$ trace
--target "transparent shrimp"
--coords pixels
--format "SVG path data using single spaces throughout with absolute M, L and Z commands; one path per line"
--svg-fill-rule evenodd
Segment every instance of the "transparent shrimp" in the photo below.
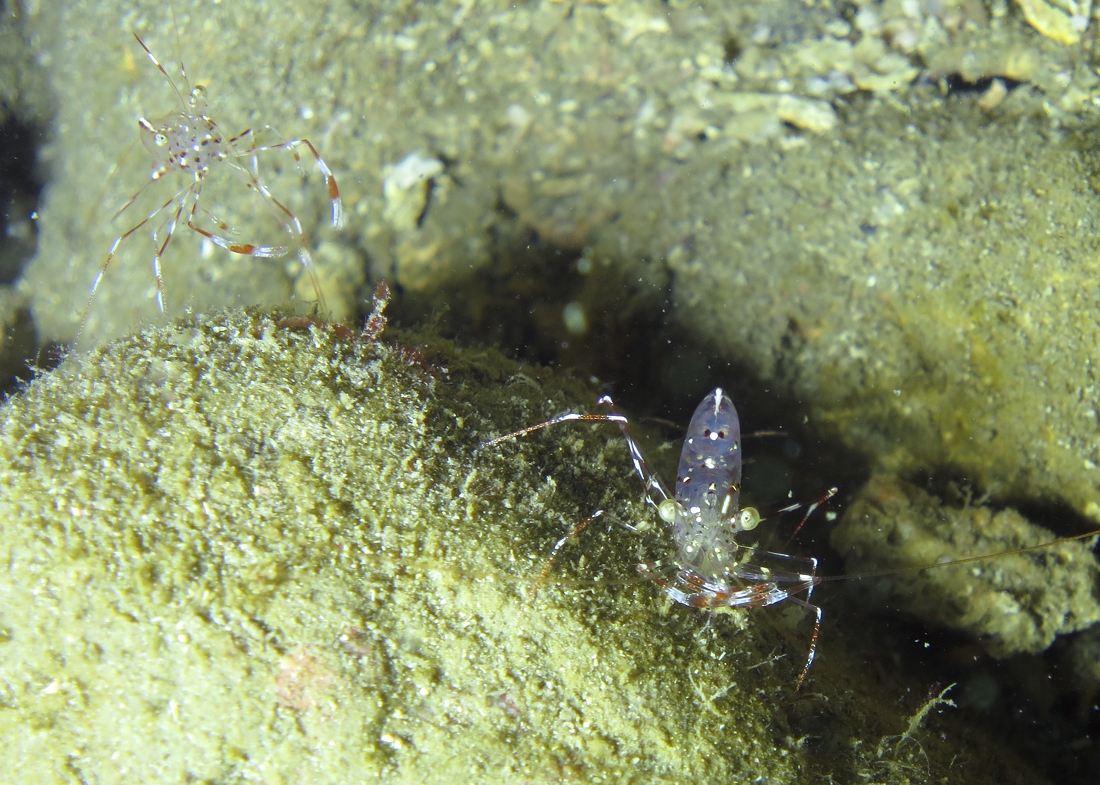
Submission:
M 113 240 L 106 258 L 93 282 L 76 338 L 84 331 L 97 290 L 122 243 L 145 227 L 151 227 L 153 273 L 156 284 L 156 306 L 162 314 L 165 308 L 161 260 L 180 222 L 209 241 L 232 253 L 263 258 L 282 257 L 294 249 L 314 288 L 319 308 L 325 309 L 324 298 L 308 244 L 298 217 L 259 180 L 257 155 L 282 149 L 290 153 L 300 171 L 299 146 L 305 146 L 314 158 L 326 184 L 332 208 L 332 223 L 338 230 L 343 224 L 343 210 L 338 186 L 333 173 L 309 139 L 301 138 L 269 144 L 256 144 L 257 133 L 250 127 L 231 137 L 225 135 L 207 110 L 205 89 L 202 85 L 190 86 L 182 61 L 179 69 L 182 91 L 144 41 L 134 32 L 138 44 L 165 79 L 178 99 L 178 109 L 152 121 L 142 116 L 138 121 L 141 139 L 153 159 L 148 181 L 114 214 L 112 221 L 128 210 L 152 185 L 177 172 L 187 176 L 187 181 L 147 215 Z M 287 245 L 264 245 L 234 240 L 229 225 L 212 217 L 201 205 L 202 190 L 210 174 L 222 168 L 242 179 L 245 187 L 258 195 L 268 212 L 277 220 L 291 240 Z M 201 217 L 211 219 L 209 228 L 200 223 Z
M 815 613 L 815 623 L 808 655 L 795 689 L 801 686 L 815 657 L 823 610 L 808 601 L 820 579 L 816 575 L 817 560 L 763 551 L 736 543 L 736 536 L 759 525 L 762 515 L 753 507 L 740 508 L 739 500 L 742 468 L 741 434 L 738 416 L 730 396 L 718 387 L 700 402 L 689 424 L 681 452 L 674 495 L 670 495 L 646 461 L 639 446 L 630 433 L 627 418 L 613 410 L 608 415 L 571 413 L 482 443 L 481 449 L 566 421 L 600 421 L 618 424 L 627 444 L 635 471 L 642 483 L 647 504 L 654 506 L 677 550 L 672 557 L 637 565 L 638 572 L 661 587 L 674 602 L 694 608 L 759 607 L 790 600 Z M 600 518 L 617 519 L 600 509 L 555 544 L 531 593 L 544 581 L 556 556 L 571 539 Z M 806 506 L 805 518 L 838 491 L 832 488 L 810 505 L 794 504 L 775 512 L 784 513 Z M 786 565 L 804 564 L 805 571 L 771 569 L 761 564 L 761 557 L 785 560 Z M 599 403 L 612 407 L 610 396 L 603 396 Z M 796 596 L 805 592 L 806 600 Z

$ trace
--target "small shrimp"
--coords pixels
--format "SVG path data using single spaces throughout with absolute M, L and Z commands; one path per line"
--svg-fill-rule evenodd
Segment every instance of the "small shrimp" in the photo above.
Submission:
M 814 659 L 823 610 L 808 601 L 819 580 L 815 573 L 818 560 L 762 551 L 738 544 L 735 537 L 758 526 L 762 517 L 753 507 L 740 508 L 739 499 L 742 468 L 740 423 L 732 400 L 722 388 L 716 388 L 700 402 L 689 424 L 681 453 L 674 495 L 670 495 L 646 461 L 638 444 L 629 432 L 627 418 L 612 409 L 608 415 L 569 412 L 547 421 L 481 443 L 479 450 L 565 421 L 609 421 L 619 426 L 628 447 L 635 471 L 642 483 L 646 503 L 656 508 L 677 549 L 674 557 L 636 566 L 639 573 L 660 586 L 673 601 L 694 608 L 751 607 L 767 606 L 789 599 L 815 613 L 815 625 L 806 662 L 795 689 L 800 688 Z M 555 544 L 530 594 L 534 594 L 548 574 L 555 558 L 568 542 L 598 518 L 618 519 L 599 509 Z M 759 554 L 808 565 L 806 573 L 771 570 L 753 561 Z M 821 498 L 806 507 L 805 519 L 838 491 L 831 487 Z M 792 511 L 805 505 L 795 504 L 778 510 L 776 514 Z M 613 407 L 610 396 L 602 396 L 598 403 Z M 795 595 L 806 592 L 805 601 Z
M 229 239 L 230 226 L 215 219 L 213 230 L 195 223 L 200 207 L 203 186 L 211 172 L 221 164 L 244 178 L 245 186 L 259 195 L 266 207 L 287 233 L 303 267 L 312 282 L 319 306 L 323 311 L 325 304 L 315 266 L 299 219 L 283 202 L 276 198 L 259 178 L 257 155 L 276 150 L 288 150 L 301 171 L 301 160 L 297 148 L 303 144 L 313 156 L 325 180 L 332 207 L 332 223 L 338 230 L 343 224 L 343 209 L 336 178 L 309 139 L 302 138 L 270 144 L 256 144 L 256 131 L 248 128 L 228 138 L 207 111 L 205 88 L 201 85 L 190 86 L 182 60 L 179 70 L 184 89 L 179 88 L 162 64 L 140 37 L 134 33 L 137 43 L 166 80 L 178 99 L 179 108 L 154 121 L 140 116 L 138 123 L 142 141 L 153 159 L 148 181 L 113 215 L 113 220 L 130 208 L 149 187 L 174 172 L 183 172 L 190 179 L 166 200 L 113 240 L 103 265 L 94 279 L 77 335 L 78 339 L 86 324 L 97 290 L 120 245 L 143 227 L 152 224 L 153 272 L 156 284 L 156 305 L 161 313 L 165 310 L 161 260 L 180 222 L 214 244 L 233 253 L 263 258 L 282 257 L 291 251 L 288 245 L 261 245 Z M 251 158 L 251 168 L 241 163 L 244 158 Z M 163 214 L 168 217 L 158 222 L 154 220 Z M 259 130 L 273 132 L 268 125 Z

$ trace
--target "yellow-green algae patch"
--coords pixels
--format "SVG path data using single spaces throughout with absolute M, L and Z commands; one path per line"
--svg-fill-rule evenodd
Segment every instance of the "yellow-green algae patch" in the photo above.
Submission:
M 550 587 L 528 608 L 523 596 L 552 537 L 583 515 L 581 504 L 568 489 L 570 466 L 540 466 L 532 486 L 507 454 L 475 456 L 472 451 L 492 412 L 530 399 L 565 407 L 565 396 L 510 379 L 499 356 L 421 358 L 407 350 L 335 339 L 323 329 L 293 332 L 258 314 L 242 314 L 145 332 L 87 357 L 73 358 L 5 405 L 3 431 L 3 575 L 0 579 L 0 756 L 7 775 L 20 782 L 349 782 L 382 779 L 398 782 L 553 781 L 791 780 L 796 772 L 788 751 L 773 744 L 766 695 L 744 696 L 713 714 L 699 702 L 693 682 L 714 691 L 737 678 L 734 665 L 766 662 L 747 635 L 724 635 L 722 663 L 708 656 L 697 614 L 656 623 L 657 595 L 646 586 Z M 570 433 L 562 462 L 587 453 L 611 462 L 593 481 L 618 500 L 633 499 L 625 453 L 609 434 Z M 629 559 L 618 533 L 589 537 L 584 547 L 598 573 Z M 765 684 L 765 667 L 749 683 Z
M 613 427 L 567 426 L 484 454 L 473 450 L 484 437 L 577 405 L 591 391 L 543 370 L 518 368 L 495 353 L 342 339 L 327 327 L 287 330 L 262 313 L 239 313 L 142 332 L 85 357 L 72 357 L 5 405 L 0 443 L 0 544 L 0 767 L 13 782 L 555 782 L 565 780 L 632 782 L 926 781 L 965 768 L 969 781 L 1038 781 L 1026 765 L 957 724 L 919 749 L 879 754 L 882 740 L 902 732 L 915 705 L 896 706 L 909 687 L 871 680 L 826 639 L 804 695 L 793 692 L 807 642 L 806 616 L 790 606 L 802 626 L 778 636 L 774 610 L 716 616 L 665 604 L 655 586 L 635 579 L 633 565 L 655 550 L 622 530 L 592 531 L 567 551 L 553 578 L 529 607 L 524 600 L 549 544 L 598 504 L 636 522 L 644 519 L 626 453 Z

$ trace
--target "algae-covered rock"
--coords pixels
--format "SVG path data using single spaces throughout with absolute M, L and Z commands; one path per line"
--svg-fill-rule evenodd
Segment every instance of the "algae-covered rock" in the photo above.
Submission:
M 0 761 L 13 782 L 184 782 L 346 782 L 380 778 L 397 782 L 556 781 L 562 777 L 646 782 L 792 780 L 798 770 L 790 750 L 773 742 L 767 694 L 777 685 L 774 665 L 740 671 L 768 661 L 737 617 L 720 619 L 703 635 L 698 613 L 663 618 L 651 586 L 547 587 L 531 607 L 523 599 L 552 538 L 586 514 L 573 489 L 606 493 L 613 508 L 634 497 L 625 450 L 608 434 L 558 433 L 535 473 L 524 473 L 511 453 L 474 455 L 473 448 L 505 409 L 524 419 L 566 404 L 559 385 L 539 389 L 536 370 L 509 380 L 509 365 L 493 355 L 447 355 L 339 338 L 325 327 L 295 331 L 255 313 L 143 332 L 88 357 L 74 357 L 5 406 L 2 436 L 2 534 Z M 586 537 L 584 577 L 630 575 L 633 543 L 618 531 Z M 725 696 L 722 689 L 742 680 L 765 691 Z
M 171 172 L 150 185 L 151 160 L 138 141 L 137 117 L 160 117 L 181 107 L 171 88 L 132 38 L 138 33 L 185 91 L 175 63 L 186 63 L 190 83 L 206 85 L 210 114 L 227 135 L 271 125 L 288 138 L 310 138 L 335 172 L 343 193 L 348 222 L 339 235 L 327 227 L 328 192 L 313 172 L 304 181 L 289 154 L 273 149 L 257 156 L 261 180 L 302 222 L 329 305 L 341 319 L 353 310 L 366 285 L 365 267 L 376 277 L 396 275 L 411 290 L 432 298 L 441 282 L 474 288 L 469 279 L 500 256 L 504 238 L 538 236 L 571 251 L 598 243 L 615 250 L 616 262 L 637 269 L 640 256 L 659 261 L 688 236 L 649 204 L 655 192 L 687 205 L 696 197 L 674 173 L 693 160 L 733 178 L 754 164 L 738 153 L 761 142 L 768 157 L 805 146 L 820 155 L 845 126 L 874 137 L 876 121 L 848 108 L 849 98 L 863 90 L 897 97 L 903 107 L 924 105 L 923 80 L 959 75 L 971 82 L 994 76 L 1025 83 L 1007 102 L 1015 112 L 1090 112 L 1098 78 L 1077 54 L 1040 38 L 1016 15 L 991 20 L 981 2 L 804 2 L 800 0 L 595 3 L 420 3 L 412 14 L 404 0 L 381 0 L 365 5 L 334 0 L 310 4 L 256 2 L 167 4 L 156 0 L 73 0 L 67 3 L 32 3 L 22 10 L 20 48 L 35 65 L 14 72 L 34 75 L 58 110 L 47 150 L 52 179 L 41 213 L 42 247 L 25 278 L 40 336 L 68 342 L 78 327 L 86 294 L 113 241 L 187 183 L 190 173 Z M 317 296 L 293 256 L 280 262 L 235 257 L 212 247 L 194 254 L 199 238 L 181 223 L 162 265 L 170 313 L 189 303 L 195 310 Z M 85 330 L 89 339 L 116 336 L 154 311 L 150 232 L 166 233 L 168 212 L 123 242 Z M 198 220 L 233 226 L 241 243 L 285 244 L 287 234 L 246 184 L 223 163 L 205 177 Z M 412 155 L 438 163 L 415 188 L 395 189 L 392 176 Z M 764 204 L 787 213 L 790 193 L 803 189 L 797 178 L 779 177 Z M 831 185 L 865 177 L 857 167 L 828 173 Z M 145 192 L 126 214 L 111 216 L 145 185 Z M 645 283 L 660 288 L 659 274 L 640 266 Z M 680 235 L 650 239 L 662 224 Z M 300 147 L 306 169 L 315 171 L 308 149 Z
M 970 632 L 994 657 L 1003 658 L 1023 652 L 1034 653 L 1046 650 L 1058 635 L 1080 631 L 1100 622 L 1100 568 L 1088 542 L 1075 540 L 1037 551 L 1007 555 L 983 562 L 868 579 L 863 599 L 877 605 L 892 605 L 927 620 Z M 1011 548 L 1027 548 L 1053 540 L 1052 535 L 1009 508 L 995 512 L 986 506 L 946 507 L 921 489 L 891 477 L 874 477 L 861 491 L 829 538 L 835 548 L 845 555 L 848 571 L 856 573 L 938 564 L 965 554 L 975 557 Z
M 5 404 L 0 442 L 0 561 L 0 767 L 16 782 L 400 782 L 701 781 L 818 782 L 829 775 L 923 782 L 960 754 L 998 782 L 1037 781 L 1028 767 L 968 729 L 952 726 L 966 752 L 945 741 L 882 754 L 881 741 L 904 731 L 913 703 L 899 716 L 894 697 L 906 688 L 857 682 L 861 669 L 827 644 L 803 696 L 793 693 L 808 639 L 807 615 L 790 606 L 801 626 L 777 639 L 771 611 L 714 615 L 666 604 L 656 586 L 637 579 L 633 566 L 661 545 L 619 529 L 591 531 L 569 548 L 533 604 L 524 601 L 550 543 L 598 505 L 639 524 L 645 520 L 626 451 L 613 427 L 567 426 L 476 454 L 483 438 L 569 408 L 590 392 L 539 369 L 519 369 L 492 352 L 377 342 L 343 329 L 247 312 L 145 331 L 89 355 L 73 357 Z M 828 722 L 828 746 L 806 743 Z
M 1083 516 L 1100 520 L 1100 448 L 1095 438 L 1098 414 L 1093 349 L 1100 339 L 1095 321 L 1081 317 L 1097 308 L 1096 201 L 1093 154 L 1025 119 L 991 121 L 977 107 L 931 99 L 920 108 L 871 101 L 859 105 L 857 125 L 843 126 L 831 144 L 790 150 L 781 155 L 746 149 L 727 172 L 698 161 L 683 167 L 674 196 L 657 195 L 665 221 L 664 236 L 675 284 L 673 319 L 711 342 L 720 356 L 738 358 L 800 399 L 811 402 L 817 422 L 851 447 L 880 461 L 902 453 L 902 474 L 950 466 L 976 487 L 1010 499 L 1063 500 Z

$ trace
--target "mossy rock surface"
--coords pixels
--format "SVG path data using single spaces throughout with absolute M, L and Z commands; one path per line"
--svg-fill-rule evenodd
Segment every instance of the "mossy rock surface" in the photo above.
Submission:
M 550 371 L 518 367 L 493 352 L 456 348 L 421 335 L 367 341 L 326 325 L 299 326 L 256 312 L 239 312 L 152 329 L 85 356 L 73 356 L 4 405 L 0 448 L 0 560 L 0 765 L 12 782 L 559 782 L 817 782 L 828 776 L 923 781 L 948 768 L 959 753 L 1007 783 L 1028 767 L 974 734 L 919 745 L 891 743 L 917 705 L 894 704 L 907 687 L 874 683 L 830 643 L 802 695 L 793 690 L 808 640 L 807 615 L 795 608 L 715 615 L 669 605 L 652 583 L 638 579 L 633 565 L 667 553 L 658 537 L 594 527 L 567 550 L 534 601 L 526 599 L 550 545 L 598 505 L 633 523 L 648 520 L 618 431 L 610 426 L 568 425 L 478 453 L 481 440 L 591 400 L 592 390 Z
M 3 576 L 0 580 L 4 688 L 0 756 L 16 781 L 266 782 L 387 780 L 425 782 L 598 780 L 791 779 L 796 769 L 771 737 L 765 696 L 740 700 L 727 720 L 701 706 L 687 670 L 700 685 L 727 679 L 732 662 L 763 662 L 747 635 L 724 636 L 724 664 L 693 638 L 697 615 L 653 625 L 659 595 L 642 586 L 550 584 L 531 606 L 523 598 L 554 535 L 584 516 L 575 489 L 602 483 L 608 495 L 631 500 L 629 465 L 613 434 L 561 433 L 541 442 L 542 460 L 561 460 L 528 484 L 513 451 L 475 455 L 473 449 L 499 410 L 526 419 L 566 404 L 560 386 L 542 391 L 531 374 L 509 378 L 507 362 L 492 354 L 465 356 L 338 339 L 327 327 L 290 330 L 259 314 L 241 314 L 142 333 L 87 357 L 74 357 L 5 406 L 3 431 Z M 582 545 L 594 576 L 618 565 L 630 577 L 627 536 L 589 536 Z M 573 477 L 593 468 L 588 453 L 606 466 L 573 487 Z

